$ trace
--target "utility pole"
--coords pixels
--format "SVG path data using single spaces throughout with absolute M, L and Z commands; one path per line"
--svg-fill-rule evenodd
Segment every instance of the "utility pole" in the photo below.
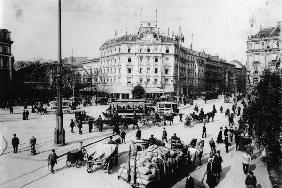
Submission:
M 64 145 L 65 143 L 65 132 L 63 126 L 63 122 L 62 103 L 61 89 L 62 87 L 62 68 L 61 49 L 61 0 L 58 0 L 58 53 L 57 72 L 57 102 L 56 121 L 56 127 L 54 133 L 54 143 L 60 145 Z

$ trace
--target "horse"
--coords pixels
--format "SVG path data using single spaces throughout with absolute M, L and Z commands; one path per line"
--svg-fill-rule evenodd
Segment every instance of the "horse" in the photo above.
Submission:
M 200 140 L 197 144 L 197 139 L 192 139 L 190 147 L 188 149 L 188 156 L 190 159 L 192 166 L 195 167 L 198 165 L 201 165 L 201 159 L 203 154 L 204 140 Z
M 213 110 L 212 112 L 208 112 L 208 113 L 204 115 L 207 117 L 207 123 L 208 121 L 208 124 L 211 117 L 213 122 L 214 120 L 215 113 Z
M 102 114 L 103 114 L 105 118 L 112 118 L 113 116 L 113 115 L 108 113 L 102 112 Z
M 174 117 L 177 115 L 174 113 L 171 114 L 163 116 L 163 120 L 165 125 L 166 125 L 166 121 L 169 121 L 170 123 L 170 127 L 172 123 L 173 124 Z
M 202 122 L 203 120 L 204 119 L 200 116 L 194 113 L 193 113 L 191 114 L 190 114 L 194 121 L 198 122 Z
M 41 105 L 41 107 L 37 107 L 37 114 L 40 113 L 41 115 L 46 114 L 47 114 L 47 109 L 42 107 Z

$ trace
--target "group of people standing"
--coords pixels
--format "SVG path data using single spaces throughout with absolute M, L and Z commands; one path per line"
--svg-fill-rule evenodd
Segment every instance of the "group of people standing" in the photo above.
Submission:
M 210 156 L 208 160 L 206 174 L 207 175 L 206 182 L 210 188 L 214 188 L 217 184 L 220 179 L 221 175 L 222 167 L 221 163 L 223 162 L 222 158 L 220 154 L 220 151 L 216 151 L 216 152 L 210 154 Z

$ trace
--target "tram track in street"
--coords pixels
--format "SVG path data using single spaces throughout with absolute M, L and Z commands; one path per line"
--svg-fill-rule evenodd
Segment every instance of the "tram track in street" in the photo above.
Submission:
M 3 155 L 5 155 L 13 152 L 13 148 L 12 146 L 8 146 L 8 144 L 5 138 L 3 137 L 6 143 L 5 150 L 2 151 L 0 155 L 0 157 Z M 19 152 L 29 151 L 30 150 L 30 146 L 29 143 L 23 143 L 18 145 L 28 145 L 23 147 L 22 147 L 18 149 L 18 153 Z M 54 139 L 49 139 L 49 140 L 42 142 L 37 143 L 36 145 L 36 149 L 44 147 L 46 143 L 54 141 L 52 140 Z M 52 138 L 54 136 L 49 136 L 47 137 L 45 137 L 37 140 L 41 141 L 44 140 L 48 138 Z M 69 132 L 65 135 L 68 136 L 69 136 L 75 133 Z M 86 128 L 84 129 L 81 130 L 83 131 L 87 131 L 88 129 Z M 82 133 L 85 134 L 89 132 L 84 132 L 86 133 Z M 8 150 L 10 151 L 5 151 Z
M 44 167 L 48 167 L 49 170 L 48 163 L 47 165 L 43 165 L 30 171 L 13 178 L 10 179 L 4 182 L 0 183 L 0 186 L 2 186 L 11 182 L 19 180 L 21 178 L 30 174 L 32 174 L 44 168 Z M 112 134 L 109 135 L 104 137 L 96 141 L 90 143 L 84 146 L 86 148 L 90 148 L 96 146 L 94 145 L 104 140 L 109 138 L 111 136 L 117 136 L 116 134 L 112 135 Z M 48 173 L 44 174 L 44 175 L 32 180 L 25 184 L 20 186 L 21 187 L 25 187 L 41 179 L 42 179 L 47 176 L 51 174 L 49 171 Z M 58 156 L 58 161 L 61 161 L 62 159 L 66 159 L 66 156 L 68 152 L 66 152 Z M 65 166 L 64 164 L 62 168 L 65 168 Z

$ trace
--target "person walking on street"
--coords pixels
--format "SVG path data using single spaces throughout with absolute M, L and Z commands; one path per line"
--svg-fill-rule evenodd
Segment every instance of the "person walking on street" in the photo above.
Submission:
M 211 150 L 211 153 L 215 153 L 216 152 L 216 148 L 215 143 L 212 137 L 209 142 Z
M 99 129 L 99 132 L 102 132 L 103 128 L 103 124 L 101 115 L 100 114 L 97 120 L 97 124 Z
M 33 135 L 31 139 L 30 138 L 31 152 L 34 156 L 36 153 L 35 147 L 36 143 L 36 139 Z
M 214 188 L 216 185 L 216 177 L 214 173 L 215 171 L 214 167 L 214 163 L 213 158 L 209 158 L 208 161 L 206 173 L 207 175 L 206 183 L 208 184 L 209 188 Z
M 88 121 L 89 129 L 89 133 L 91 133 L 93 128 L 93 124 L 92 120 L 90 120 Z
M 134 118 L 133 129 L 134 131 L 135 125 L 138 129 L 139 128 L 138 125 L 138 117 L 135 111 L 134 112 Z
M 224 132 L 224 137 L 228 136 L 228 130 L 226 126 Z
M 28 120 L 29 112 L 27 109 L 25 113 L 26 113 L 26 120 Z
M 27 111 L 23 110 L 22 115 L 23 120 L 26 120 L 26 112 Z
M 235 127 L 235 133 L 234 131 L 235 137 L 235 145 L 236 151 L 238 151 L 240 142 L 240 135 L 238 129 L 237 131 L 237 127 Z
M 229 131 L 230 135 L 230 141 L 233 142 L 234 131 L 232 127 Z
M 251 162 L 251 155 L 248 153 L 244 152 L 243 155 L 242 159 L 243 158 L 242 162 L 243 166 L 243 170 L 244 174 L 248 174 L 247 173 L 249 169 L 249 166 Z
M 204 122 L 202 133 L 202 138 L 206 138 L 207 137 L 206 132 L 206 127 Z
M 221 156 L 220 155 L 220 151 L 217 151 L 215 155 L 214 156 L 214 162 L 215 170 L 215 174 L 218 179 L 220 179 L 220 175 L 222 170 L 222 166 L 221 164 L 223 161 Z
M 186 179 L 185 188 L 194 188 L 195 182 L 193 177 L 189 175 L 188 176 Z
M 221 114 L 223 111 L 223 107 L 221 105 L 220 110 Z
M 246 177 L 245 184 L 247 188 L 256 188 L 257 184 L 257 180 L 255 176 L 251 170 L 249 171 L 248 172 L 248 173 Z
M 183 114 L 181 113 L 179 113 L 180 122 L 183 122 L 182 117 L 183 119 Z
M 128 130 L 128 122 L 126 118 L 124 118 L 124 129 L 127 130 Z
M 125 130 L 123 130 L 120 135 L 121 137 L 121 143 L 125 143 L 125 137 L 126 135 Z
M 167 133 L 165 128 L 163 128 L 162 138 L 162 142 L 164 139 L 167 143 L 168 142 L 167 137 Z
M 227 137 L 226 135 L 224 140 L 226 153 L 228 153 L 228 149 L 229 145 L 228 136 Z
M 109 139 L 108 144 L 115 144 L 115 141 L 113 141 L 113 137 L 111 135 L 110 137 L 110 141 Z
M 222 127 L 220 127 L 220 130 L 218 134 L 217 141 L 218 145 L 220 143 L 223 143 L 222 134 Z
M 241 107 L 239 105 L 237 109 L 238 113 L 238 117 L 239 116 L 241 111 Z
M 16 153 L 18 152 L 19 138 L 15 135 L 17 134 L 12 135 L 14 136 L 12 139 L 13 152 Z
M 74 132 L 73 129 L 75 126 L 75 124 L 72 118 L 71 121 L 70 125 L 71 129 L 72 134 Z
M 54 166 L 57 162 L 57 154 L 56 154 L 54 149 L 52 149 L 52 153 L 49 154 L 48 159 L 48 167 L 50 164 L 51 168 L 50 169 L 51 173 L 54 173 Z
M 136 133 L 136 138 L 139 140 L 141 140 L 141 131 L 138 127 L 137 129 L 138 129 Z
M 14 107 L 10 106 L 10 114 L 13 114 L 13 108 Z
M 79 134 L 82 134 L 82 121 L 79 120 L 77 126 L 79 130 Z

